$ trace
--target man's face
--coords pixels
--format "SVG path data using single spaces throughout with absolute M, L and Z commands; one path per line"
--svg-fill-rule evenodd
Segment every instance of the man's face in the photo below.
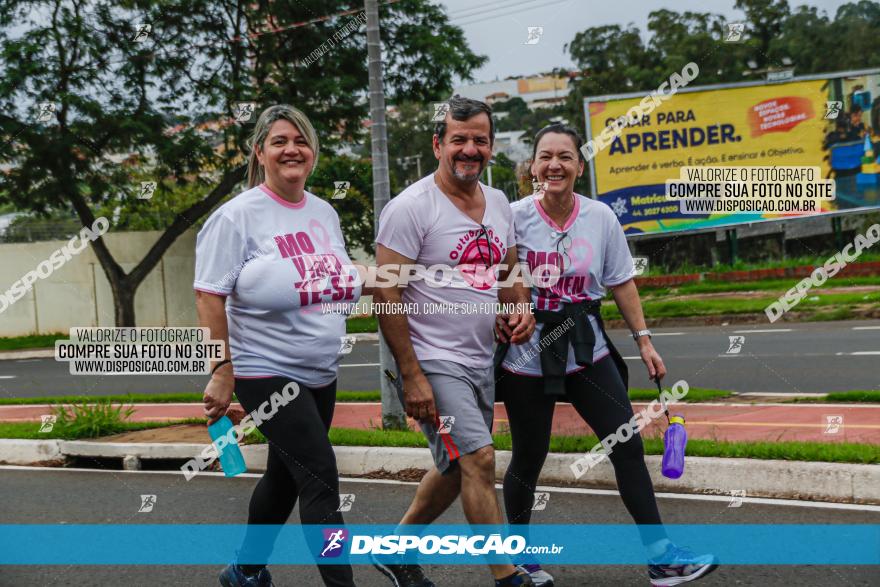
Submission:
M 458 180 L 468 182 L 476 182 L 492 157 L 492 145 L 490 139 L 490 122 L 487 114 L 482 112 L 464 121 L 454 120 L 448 112 L 446 116 L 446 131 L 442 143 L 436 134 L 433 139 L 433 147 L 435 155 L 440 162 L 441 167 L 445 167 Z

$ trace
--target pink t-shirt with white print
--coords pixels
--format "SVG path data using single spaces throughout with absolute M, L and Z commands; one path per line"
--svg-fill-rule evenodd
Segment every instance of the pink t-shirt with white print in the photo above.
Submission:
M 493 330 L 496 313 L 490 311 L 498 301 L 498 285 L 494 273 L 514 242 L 514 230 L 510 206 L 504 192 L 480 183 L 486 202 L 482 226 L 456 207 L 437 185 L 432 174 L 414 183 L 390 201 L 382 211 L 376 242 L 424 266 L 432 280 L 422 279 L 409 282 L 403 292 L 402 302 L 418 309 L 418 313 L 408 315 L 408 320 L 414 352 L 420 361 L 437 359 L 453 361 L 474 368 L 491 367 L 494 337 Z M 446 266 L 449 270 L 441 277 L 441 269 L 435 266 Z M 435 284 L 446 283 L 450 284 L 439 288 Z
M 324 304 L 332 302 L 349 311 L 360 297 L 360 281 L 347 254 L 337 214 L 330 204 L 309 192 L 296 204 L 288 202 L 262 185 L 243 192 L 214 211 L 197 235 L 194 289 L 227 296 L 226 305 L 231 353 L 235 377 L 284 376 L 308 386 L 326 386 L 336 378 L 342 338 L 345 334 L 346 311 L 326 312 Z
M 585 300 L 599 300 L 605 296 L 607 286 L 621 285 L 634 276 L 633 262 L 622 227 L 613 211 L 604 203 L 574 193 L 574 207 L 564 226 L 558 226 L 546 213 L 533 194 L 512 204 L 516 233 L 517 252 L 520 261 L 528 264 L 530 273 L 535 274 L 535 281 L 547 287 L 533 286 L 532 299 L 536 310 L 559 311 L 562 303 L 575 303 Z M 526 375 L 538 376 L 542 374 L 539 353 L 530 353 L 531 359 L 522 361 L 526 352 L 539 347 L 540 333 L 545 324 L 539 323 L 530 341 L 522 345 L 511 345 L 502 366 L 507 370 Z M 608 355 L 607 344 L 593 316 L 587 316 L 596 336 L 593 358 L 594 362 Z M 566 369 L 566 374 L 582 369 L 575 362 L 573 350 L 570 346 Z

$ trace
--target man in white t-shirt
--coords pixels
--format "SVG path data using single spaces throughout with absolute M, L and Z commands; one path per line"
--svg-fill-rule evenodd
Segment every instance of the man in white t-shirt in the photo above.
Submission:
M 402 381 L 401 398 L 408 415 L 418 420 L 429 442 L 436 466 L 425 475 L 401 524 L 430 524 L 460 495 L 466 519 L 472 524 L 503 524 L 495 492 L 494 455 L 491 432 L 494 409 L 493 331 L 497 302 L 518 306 L 502 316 L 515 344 L 527 341 L 535 329 L 528 290 L 520 281 L 501 287 L 517 260 L 512 214 L 505 194 L 479 182 L 479 177 L 491 158 L 494 130 L 490 108 L 484 103 L 456 96 L 449 100 L 445 119 L 436 125 L 432 148 L 439 162 L 437 171 L 408 187 L 382 210 L 377 238 L 377 266 L 396 275 L 409 273 L 404 267 L 415 265 L 430 268 L 411 280 L 376 289 L 376 298 L 384 303 L 379 313 L 380 327 L 395 358 Z M 399 587 L 433 586 L 416 564 L 384 564 L 377 561 L 377 567 Z M 532 585 L 529 576 L 516 570 L 512 564 L 489 565 L 498 585 Z M 408 315 L 395 312 L 391 307 L 408 308 Z

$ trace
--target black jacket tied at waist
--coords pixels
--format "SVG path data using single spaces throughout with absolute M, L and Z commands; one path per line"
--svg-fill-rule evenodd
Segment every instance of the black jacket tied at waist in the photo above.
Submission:
M 607 334 L 600 313 L 601 300 L 587 300 L 577 303 L 562 304 L 561 311 L 535 310 L 536 322 L 544 324 L 539 337 L 540 361 L 544 382 L 544 391 L 546 395 L 560 396 L 565 395 L 565 379 L 569 345 L 573 349 L 576 365 L 583 367 L 591 367 L 596 338 L 595 334 L 587 315 L 593 315 L 605 339 L 610 353 L 620 373 L 625 386 L 628 386 L 628 372 L 624 361 Z M 495 366 L 499 369 L 510 343 L 503 343 L 498 346 L 495 357 Z

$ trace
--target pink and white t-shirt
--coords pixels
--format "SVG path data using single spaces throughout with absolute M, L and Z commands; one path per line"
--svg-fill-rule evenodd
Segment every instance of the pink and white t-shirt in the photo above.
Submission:
M 330 204 L 309 192 L 296 204 L 288 202 L 262 185 L 243 192 L 214 211 L 197 235 L 194 289 L 226 296 L 230 349 L 236 377 L 284 376 L 308 386 L 326 386 L 336 378 L 342 337 L 345 333 L 346 312 L 323 312 L 325 303 L 343 304 L 349 311 L 360 297 L 361 284 L 346 252 L 337 214 Z
M 547 287 L 532 286 L 532 301 L 536 310 L 559 311 L 562 303 L 575 303 L 585 300 L 597 300 L 605 297 L 605 287 L 619 285 L 633 278 L 634 267 L 623 230 L 615 214 L 606 204 L 575 194 L 574 208 L 568 220 L 560 227 L 550 218 L 533 195 L 511 204 L 516 230 L 516 242 L 519 261 L 526 264 L 533 275 L 538 268 L 536 280 L 551 286 Z M 522 345 L 511 345 L 502 365 L 506 370 L 526 375 L 540 376 L 542 372 L 538 353 L 524 363 L 520 360 L 526 351 L 537 347 L 544 324 L 539 323 L 530 341 Z M 593 356 L 594 362 L 608 355 L 607 344 L 593 316 L 587 316 L 595 332 L 596 340 Z M 567 374 L 583 368 L 575 363 L 573 350 L 570 346 L 566 369 Z M 550 279 L 551 272 L 541 270 L 542 266 L 561 267 L 561 274 L 557 270 L 558 279 Z
M 502 191 L 480 184 L 486 203 L 482 226 L 456 207 L 437 185 L 432 174 L 414 183 L 390 201 L 381 214 L 376 242 L 424 266 L 432 278 L 410 281 L 403 292 L 402 302 L 418 309 L 408 317 L 414 351 L 420 361 L 436 359 L 454 361 L 472 368 L 486 368 L 491 366 L 494 337 L 493 330 L 496 313 L 480 310 L 497 304 L 498 284 L 495 278 L 497 265 L 503 261 L 509 247 L 514 246 L 514 232 L 510 204 Z M 438 266 L 454 268 L 440 279 Z M 436 287 L 436 283 L 452 282 L 444 287 Z

